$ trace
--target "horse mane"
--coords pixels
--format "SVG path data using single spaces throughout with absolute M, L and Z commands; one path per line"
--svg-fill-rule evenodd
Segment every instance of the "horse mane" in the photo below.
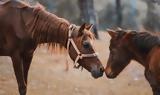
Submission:
M 160 45 L 160 34 L 156 32 L 157 33 L 153 32 L 155 33 L 147 32 L 139 32 L 133 31 L 128 33 L 132 35 L 131 40 L 132 43 L 136 46 L 140 53 L 141 51 L 143 54 L 147 54 L 154 46 Z M 118 30 L 116 31 L 117 33 L 116 39 L 118 40 L 123 38 L 127 33 L 127 31 L 123 30 Z
M 37 4 L 33 7 L 33 11 L 34 17 L 33 22 L 31 22 L 31 25 L 29 31 L 34 39 L 36 43 L 41 43 L 41 41 L 45 41 L 50 43 L 48 43 L 44 44 L 48 46 L 48 49 L 50 49 L 50 48 L 54 50 L 55 48 L 55 51 L 60 50 L 60 51 L 64 50 L 64 46 L 61 46 L 63 45 L 58 43 L 62 42 L 60 43 L 65 43 L 61 36 L 64 35 L 66 35 L 66 38 L 68 38 L 67 34 L 68 28 L 70 24 L 68 21 L 53 14 L 46 11 L 44 7 L 40 4 L 39 3 Z M 50 34 L 52 35 L 49 35 Z
M 154 33 L 144 32 L 135 32 L 133 37 L 132 40 L 133 42 L 139 50 L 141 52 L 146 54 L 149 53 L 150 50 L 155 46 L 160 45 L 160 37 L 158 33 Z

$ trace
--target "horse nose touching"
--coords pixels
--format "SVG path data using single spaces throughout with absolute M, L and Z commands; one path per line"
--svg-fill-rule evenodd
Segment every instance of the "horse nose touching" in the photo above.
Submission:
M 92 66 L 91 71 L 92 76 L 95 78 L 97 78 L 103 76 L 104 68 L 103 66 L 98 67 L 96 66 Z
M 106 68 L 105 73 L 108 78 L 115 78 L 116 77 L 114 73 L 112 72 L 111 68 Z
M 113 72 L 110 73 L 105 75 L 109 78 L 115 78 L 115 76 Z

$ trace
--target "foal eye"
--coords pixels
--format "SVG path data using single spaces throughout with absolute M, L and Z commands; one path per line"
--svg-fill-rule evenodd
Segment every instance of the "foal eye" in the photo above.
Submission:
M 90 47 L 90 43 L 88 42 L 83 42 L 83 47 L 85 48 L 89 48 Z

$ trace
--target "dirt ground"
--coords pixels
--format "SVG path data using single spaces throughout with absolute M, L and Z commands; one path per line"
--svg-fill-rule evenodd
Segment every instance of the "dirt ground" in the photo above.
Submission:
M 35 55 L 32 62 L 31 68 L 29 72 L 29 76 L 28 87 L 27 95 L 152 95 L 151 89 L 148 83 L 145 79 L 143 73 L 144 75 L 144 68 L 136 62 L 132 61 L 132 62 L 116 79 L 110 80 L 112 79 L 107 79 L 105 75 L 102 77 L 98 79 L 93 79 L 90 74 L 90 73 L 85 70 L 81 71 L 73 68 L 73 65 L 71 60 L 69 59 L 70 62 L 68 71 L 66 71 L 66 55 L 64 54 L 52 54 L 44 47 L 40 47 L 42 48 L 37 48 Z M 11 59 L 8 57 L 0 57 L 0 95 L 18 95 L 18 90 L 17 85 L 12 66 Z M 105 67 L 106 65 L 109 53 L 108 49 L 110 37 L 105 33 L 104 32 L 100 32 L 100 40 L 96 41 L 95 42 L 96 49 L 99 53 L 99 57 L 102 62 Z

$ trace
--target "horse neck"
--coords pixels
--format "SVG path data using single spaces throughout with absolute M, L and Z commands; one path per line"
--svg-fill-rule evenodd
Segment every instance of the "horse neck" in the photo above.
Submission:
M 36 11 L 35 16 L 33 21 L 32 28 L 30 30 L 31 35 L 35 42 L 39 44 L 47 43 L 49 44 L 53 44 L 57 43 L 61 45 L 62 46 L 66 47 L 67 39 L 68 41 L 69 22 L 67 20 L 60 18 L 55 15 L 50 13 L 43 10 L 41 10 L 37 12 Z
M 142 52 L 139 52 L 137 48 L 134 44 L 135 43 L 129 43 L 131 44 L 129 48 L 129 50 L 132 55 L 132 59 L 135 60 L 143 66 L 146 67 L 147 66 L 146 61 L 147 56 L 146 55 L 141 53 Z

